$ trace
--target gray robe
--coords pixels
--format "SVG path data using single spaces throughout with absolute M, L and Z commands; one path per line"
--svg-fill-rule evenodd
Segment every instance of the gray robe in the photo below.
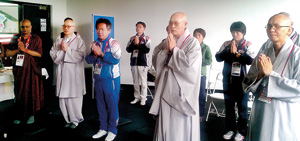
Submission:
M 298 46 L 300 46 L 300 38 L 299 40 L 300 37 L 298 33 L 296 32 L 294 28 L 293 27 L 293 31 L 290 37 L 291 39 L 294 43 L 295 44 Z
M 84 67 L 84 60 L 86 47 L 84 42 L 78 32 L 76 37 L 75 33 L 71 38 L 71 42 L 72 41 L 68 49 L 65 54 L 60 48 L 61 48 L 61 43 L 64 38 L 58 37 L 57 38 L 50 51 L 50 55 L 52 59 L 57 66 L 56 73 L 57 78 L 56 83 L 56 95 L 60 98 L 67 98 L 83 96 L 86 92 L 85 80 Z
M 198 100 L 200 87 L 201 73 L 201 65 L 202 61 L 201 50 L 198 40 L 191 36 L 187 29 L 184 34 L 179 39 L 173 51 L 173 54 L 167 66 L 164 66 L 168 55 L 167 50 L 166 52 L 167 41 L 165 40 L 155 48 L 152 63 L 156 70 L 155 94 L 155 98 L 153 102 L 149 113 L 158 116 L 154 140 L 161 141 L 200 141 L 200 135 L 199 110 L 199 104 Z M 181 45 L 183 49 L 180 49 Z
M 277 56 L 275 58 L 275 52 L 272 41 L 270 44 L 265 43 L 260 50 L 251 67 L 243 83 L 243 87 L 245 91 L 254 93 L 255 97 L 254 103 L 252 108 L 251 119 L 247 137 L 249 141 L 300 141 L 300 119 L 299 121 L 300 114 L 299 110 L 300 106 L 300 48 L 295 45 L 294 49 L 291 53 L 294 43 L 288 37 L 287 40 Z M 255 83 L 258 73 L 258 56 L 263 53 L 271 58 L 273 66 L 273 70 L 269 76 L 261 79 Z M 258 99 L 261 93 L 263 85 L 267 89 L 266 96 L 272 99 L 271 103 L 262 102 Z

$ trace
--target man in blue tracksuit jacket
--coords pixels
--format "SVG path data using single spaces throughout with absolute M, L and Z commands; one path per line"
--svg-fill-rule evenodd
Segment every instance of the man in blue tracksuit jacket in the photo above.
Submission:
M 118 103 L 120 87 L 120 71 L 119 67 L 120 67 L 119 63 L 121 55 L 121 51 L 120 44 L 114 39 L 109 36 L 109 34 L 111 31 L 111 25 L 110 21 L 106 19 L 101 18 L 96 21 L 96 27 L 98 38 L 96 41 L 92 42 L 91 49 L 91 53 L 85 57 L 88 64 L 93 64 L 94 69 L 95 89 L 95 95 L 96 99 L 100 125 L 100 129 L 97 134 L 92 137 L 95 139 L 100 138 L 107 134 L 105 140 L 110 141 L 114 139 L 117 133 L 117 126 L 119 117 L 118 108 Z

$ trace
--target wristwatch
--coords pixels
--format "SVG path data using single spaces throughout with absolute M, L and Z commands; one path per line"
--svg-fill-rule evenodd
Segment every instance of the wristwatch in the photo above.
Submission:
M 236 52 L 235 55 L 238 55 L 239 53 L 240 52 Z

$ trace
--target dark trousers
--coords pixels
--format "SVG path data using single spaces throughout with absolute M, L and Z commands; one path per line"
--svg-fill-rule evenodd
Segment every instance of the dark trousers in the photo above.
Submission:
M 200 117 L 203 117 L 205 113 L 205 108 L 206 100 L 205 102 L 206 97 L 206 93 L 205 89 L 206 85 L 206 76 L 201 76 L 200 90 L 199 95 L 199 103 Z
M 247 105 L 249 94 L 250 93 L 247 93 L 243 92 L 242 87 L 242 82 L 236 82 L 229 85 L 228 84 L 226 89 L 224 92 L 225 103 L 226 113 L 226 119 L 225 117 L 226 127 L 227 131 L 231 131 L 236 132 L 237 129 L 238 131 L 238 132 L 244 136 L 246 136 L 247 132 L 247 126 L 248 116 L 247 109 Z M 236 102 L 238 113 L 238 123 L 236 124 L 235 108 L 235 104 Z

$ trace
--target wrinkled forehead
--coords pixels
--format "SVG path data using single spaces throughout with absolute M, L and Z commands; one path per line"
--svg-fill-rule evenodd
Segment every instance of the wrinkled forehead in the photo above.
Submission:
M 276 25 L 287 26 L 291 26 L 291 20 L 287 17 L 283 15 L 278 15 L 271 17 L 268 22 L 269 25 Z

